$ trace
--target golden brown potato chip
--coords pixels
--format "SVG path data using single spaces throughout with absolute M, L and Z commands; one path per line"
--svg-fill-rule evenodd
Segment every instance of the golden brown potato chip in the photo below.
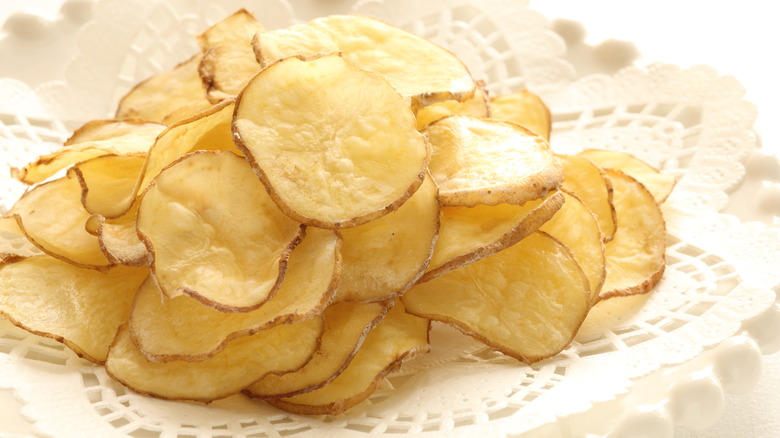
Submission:
M 660 280 L 665 269 L 666 234 L 665 223 L 662 212 L 653 195 L 637 180 L 618 170 L 606 169 L 607 176 L 611 179 L 614 190 L 614 202 L 619 226 L 613 240 L 606 243 L 606 253 L 607 275 L 598 300 L 603 300 L 611 297 L 633 295 L 646 293 L 653 289 Z
M 450 115 L 460 115 L 478 117 L 490 117 L 490 111 L 487 93 L 484 82 L 478 81 L 474 95 L 465 101 L 449 100 L 436 103 L 418 109 L 416 116 L 418 130 L 422 130 L 427 125 Z
M 332 305 L 325 310 L 324 315 L 325 326 L 319 347 L 309 362 L 302 368 L 294 372 L 282 374 L 270 373 L 244 390 L 253 397 L 264 398 L 272 398 L 289 397 L 314 390 L 323 386 L 336 378 L 348 366 L 369 333 L 385 316 L 392 305 L 392 299 L 383 302 L 367 303 L 343 302 Z
M 549 141 L 552 122 L 551 114 L 549 109 L 543 101 L 538 96 L 526 89 L 521 90 L 521 91 L 494 97 L 490 99 L 490 105 L 491 117 L 500 120 L 508 121 L 520 124 Z
M 494 206 L 458 207 L 442 207 L 441 227 L 438 240 L 428 270 L 420 280 L 421 282 L 430 280 L 438 276 L 493 254 L 516 243 L 537 230 L 544 223 L 551 218 L 564 202 L 564 196 L 556 191 L 543 199 L 529 201 L 522 205 L 500 204 Z
M 560 185 L 564 177 L 562 169 L 545 140 L 516 124 L 488 119 L 463 116 L 451 116 L 428 125 L 423 131 L 429 138 L 432 148 L 430 171 L 440 188 L 439 195 L 443 206 L 458 206 L 495 205 L 501 203 L 522 204 L 529 200 L 541 198 Z
M 403 96 L 411 97 L 415 108 L 446 100 L 467 100 L 474 94 L 475 83 L 465 65 L 450 52 L 416 35 L 369 17 L 349 15 L 334 15 L 316 19 L 306 23 L 278 30 L 258 33 L 255 38 L 254 48 L 258 61 L 263 68 L 290 56 L 310 57 L 326 53 L 342 53 L 347 61 L 362 69 L 381 75 Z
M 202 54 L 196 54 L 172 69 L 152 76 L 137 85 L 120 100 L 116 114 L 117 119 L 138 118 L 158 122 L 165 120 L 171 124 L 174 120 L 168 115 L 187 107 L 202 107 L 210 104 L 206 98 L 206 93 L 198 73 L 198 67 L 202 58 Z
M 86 211 L 91 214 L 98 214 L 106 218 L 116 218 L 125 213 L 123 205 L 117 203 L 117 199 L 128 198 L 133 191 L 145 161 L 145 156 L 127 156 L 105 155 L 81 162 L 76 164 L 67 171 L 79 180 L 82 192 L 81 197 L 82 203 Z
M 0 312 L 18 326 L 33 333 L 52 338 L 64 343 L 82 357 L 97 363 L 105 361 L 109 346 L 115 335 L 118 327 L 128 319 L 136 290 L 150 272 L 145 268 L 116 267 L 104 273 L 94 270 L 81 268 L 46 255 L 38 255 L 0 266 Z
M 252 43 L 253 38 L 256 33 L 264 30 L 260 22 L 249 12 L 245 9 L 241 9 L 235 13 L 212 26 L 197 37 L 203 56 L 198 69 L 202 81 L 207 90 L 209 101 L 217 102 L 223 99 L 236 96 L 250 78 L 260 70 L 260 66 L 255 58 Z
M 575 258 L 582 268 L 588 279 L 590 287 L 592 301 L 597 298 L 605 279 L 606 273 L 604 244 L 597 220 L 589 208 L 581 200 L 571 193 L 562 192 L 565 199 L 563 207 L 554 214 L 551 219 L 543 224 L 540 229 L 558 240 L 570 249 Z
M 611 182 L 602 169 L 584 157 L 573 155 L 557 155 L 558 158 L 564 169 L 565 177 L 561 187 L 565 190 L 573 193 L 589 207 L 598 220 L 599 226 L 606 242 L 613 238 L 617 226 L 615 210 L 612 202 L 613 192 Z
M 581 152 L 577 155 L 583 156 L 602 168 L 611 168 L 619 170 L 631 176 L 640 182 L 651 192 L 658 203 L 663 203 L 672 191 L 676 183 L 676 178 L 670 174 L 665 174 L 636 157 L 627 153 L 614 151 L 595 149 L 589 149 Z
M 166 399 L 202 401 L 207 402 L 233 395 L 269 372 L 283 372 L 296 370 L 305 364 L 316 350 L 323 327 L 322 317 L 316 317 L 303 321 L 282 325 L 234 340 L 220 353 L 206 360 L 198 362 L 179 361 L 158 363 L 148 361 L 132 342 L 128 327 L 122 326 L 109 351 L 105 366 L 108 374 L 136 392 Z
M 571 252 L 562 244 L 545 233 L 538 231 L 516 244 L 493 255 L 411 288 L 402 298 L 409 312 L 422 317 L 449 323 L 496 350 L 525 362 L 531 363 L 557 354 L 570 343 L 590 308 L 590 290 L 587 278 Z
M 267 399 L 269 403 L 275 406 L 294 413 L 318 415 L 322 414 L 337 415 L 368 398 L 385 376 L 399 368 L 403 362 L 428 351 L 428 340 L 429 320 L 416 317 L 406 312 L 402 303 L 397 301 L 387 315 L 368 335 L 355 356 L 339 376 L 322 387 L 306 393 L 287 398 Z
M 428 155 L 428 147 L 423 137 L 416 129 L 415 119 L 406 101 L 382 78 L 354 67 L 340 56 L 332 55 L 306 61 L 296 58 L 288 58 L 266 68 L 253 79 L 238 97 L 233 128 L 237 144 L 253 166 L 275 201 L 285 213 L 305 224 L 332 229 L 359 225 L 393 211 L 411 196 L 423 182 Z
M 142 240 L 153 255 L 152 272 L 162 291 L 170 298 L 183 292 L 209 306 L 225 311 L 249 311 L 257 308 L 273 296 L 283 278 L 290 252 L 301 240 L 302 226 L 284 214 L 278 209 L 244 159 L 228 151 L 201 151 L 188 154 L 160 173 L 143 194 L 138 208 L 137 228 Z
M 206 359 L 221 350 L 228 341 L 279 325 L 310 318 L 321 313 L 335 293 L 340 275 L 340 252 L 341 240 L 335 231 L 312 228 L 308 229 L 302 241 L 291 253 L 286 274 L 278 291 L 272 299 L 256 310 L 240 313 L 223 313 L 204 305 L 185 294 L 166 301 L 161 298 L 159 289 L 152 281 L 139 291 L 129 323 L 133 341 L 149 359 L 158 362 L 177 360 L 197 361 Z
M 423 184 L 398 210 L 373 221 L 341 231 L 344 239 L 343 256 L 344 264 L 336 301 L 346 300 L 367 302 L 384 300 L 401 294 L 417 281 L 428 265 L 439 232 L 439 208 L 437 187 L 429 175 Z

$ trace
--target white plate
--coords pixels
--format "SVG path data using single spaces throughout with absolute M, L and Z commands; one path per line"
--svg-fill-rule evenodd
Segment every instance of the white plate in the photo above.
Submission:
M 433 354 L 412 363 L 365 404 L 344 416 L 329 420 L 292 416 L 236 396 L 208 407 L 155 400 L 129 392 L 108 378 L 101 368 L 84 363 L 58 345 L 3 325 L 0 334 L 0 388 L 12 389 L 38 434 L 57 436 L 126 436 L 191 434 L 201 436 L 252 435 L 361 436 L 367 433 L 431 436 L 513 436 L 523 434 L 630 436 L 638 431 L 653 431 L 652 436 L 670 436 L 676 427 L 705 428 L 716 422 L 724 408 L 724 393 L 752 387 L 760 369 L 761 353 L 776 349 L 778 318 L 774 291 L 780 284 L 780 231 L 718 213 L 728 205 L 732 191 L 744 178 L 744 163 L 758 146 L 752 129 L 757 114 L 737 82 L 705 67 L 686 69 L 659 64 L 578 78 L 561 39 L 549 29 L 549 21 L 517 1 L 389 1 L 359 2 L 354 11 L 374 15 L 428 37 L 460 54 L 478 78 L 486 79 L 495 93 L 527 86 L 543 96 L 556 114 L 552 146 L 562 152 L 593 146 L 626 149 L 681 177 L 677 189 L 664 207 L 672 239 L 666 278 L 649 300 L 629 316 L 601 326 L 592 321 L 571 348 L 555 358 L 529 368 L 483 351 L 478 346 L 446 330 L 436 331 Z M 316 1 L 299 2 L 295 13 L 284 1 L 169 1 L 165 3 L 107 0 L 94 7 L 93 20 L 81 29 L 72 47 L 58 40 L 64 53 L 72 53 L 73 61 L 38 56 L 63 70 L 63 81 L 0 81 L 0 147 L 10 164 L 19 164 L 54 146 L 85 120 L 107 117 L 119 96 L 141 78 L 186 58 L 196 47 L 190 36 L 241 6 L 250 7 L 271 28 L 319 13 L 326 7 Z M 0 42 L 0 50 L 47 53 L 52 46 L 34 47 L 51 32 L 76 28 L 84 2 L 70 0 L 68 12 L 41 28 L 41 34 L 7 35 Z M 2 180 L 4 205 L 12 201 L 22 188 L 7 178 Z

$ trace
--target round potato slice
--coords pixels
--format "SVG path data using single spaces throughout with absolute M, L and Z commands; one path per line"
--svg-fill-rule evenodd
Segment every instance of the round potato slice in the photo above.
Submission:
M 254 168 L 273 198 L 285 213 L 305 224 L 332 229 L 360 225 L 395 210 L 415 192 L 424 179 L 428 155 L 428 145 L 416 128 L 415 119 L 406 100 L 382 78 L 359 69 L 338 56 L 330 55 L 307 61 L 296 58 L 288 58 L 268 67 L 254 77 L 238 97 L 233 125 L 236 143 Z
M 401 294 L 415 283 L 428 266 L 439 231 L 439 217 L 438 190 L 432 179 L 428 176 L 424 183 L 411 198 L 395 211 L 378 219 L 359 226 L 341 230 L 344 239 L 343 256 L 344 264 L 336 302 L 345 300 L 367 302 L 385 300 Z
M 339 251 L 341 240 L 335 231 L 312 228 L 308 229 L 302 241 L 291 253 L 286 274 L 278 291 L 272 299 L 256 310 L 239 313 L 225 313 L 204 305 L 185 294 L 166 301 L 161 298 L 159 288 L 152 282 L 148 282 L 139 290 L 130 319 L 129 324 L 133 341 L 147 358 L 156 362 L 167 362 L 176 360 L 201 361 L 219 352 L 230 340 L 255 333 L 275 326 L 318 316 L 332 299 L 339 282 L 341 260 Z
M 152 272 L 162 291 L 171 298 L 183 292 L 207 305 L 223 311 L 247 311 L 255 309 L 271 298 L 278 288 L 285 271 L 289 254 L 301 238 L 302 226 L 278 210 L 244 159 L 228 151 L 200 151 L 185 156 L 159 174 L 144 193 L 138 206 L 137 228 L 142 240 L 153 255 Z
M 586 158 L 575 155 L 556 155 L 563 167 L 565 175 L 561 188 L 573 193 L 589 207 L 597 219 L 605 242 L 613 238 L 617 225 L 615 210 L 612 200 L 613 192 L 611 182 L 602 169 Z
M 491 98 L 490 102 L 491 118 L 513 122 L 521 125 L 540 136 L 549 142 L 552 123 L 551 113 L 549 109 L 543 101 L 538 96 L 526 89 L 516 92 Z
M 557 354 L 570 343 L 590 308 L 590 290 L 587 278 L 571 252 L 562 244 L 545 233 L 538 231 L 513 246 L 488 257 L 411 288 L 402 298 L 409 312 L 422 317 L 452 324 L 460 330 L 499 351 L 524 362 L 531 363 Z
M 306 23 L 274 31 L 257 33 L 253 44 L 255 53 L 262 67 L 266 67 L 281 59 L 293 56 L 310 57 L 324 53 L 342 53 L 348 61 L 362 69 L 376 73 L 383 77 L 404 96 L 412 98 L 414 107 L 421 107 L 433 103 L 448 100 L 467 100 L 474 94 L 475 83 L 463 62 L 450 52 L 418 36 L 375 19 L 364 16 L 348 15 L 333 15 L 316 19 Z
M 40 255 L 27 258 L 0 267 L 0 314 L 5 315 L 16 325 L 33 333 L 55 339 L 65 344 L 80 356 L 96 363 L 104 363 L 110 345 L 118 329 L 128 318 L 136 291 L 149 274 L 148 269 L 118 266 L 104 273 L 89 269 L 81 268 L 46 255 Z
M 560 185 L 564 178 L 563 170 L 543 138 L 514 123 L 464 116 L 450 116 L 431 124 L 422 131 L 428 135 L 432 148 L 432 153 L 429 168 L 440 189 L 440 200 L 443 206 L 458 206 L 495 205 L 501 203 L 522 204 L 529 200 L 541 198 Z
M 631 176 L 640 182 L 651 192 L 658 203 L 663 203 L 671 193 L 676 183 L 676 178 L 672 175 L 663 173 L 635 156 L 628 153 L 622 152 L 598 149 L 590 149 L 579 152 L 578 155 L 586 158 L 602 168 L 611 168 L 619 170 Z
M 611 179 L 614 190 L 614 202 L 619 226 L 613 240 L 605 244 L 607 275 L 598 299 L 602 300 L 613 297 L 642 294 L 651 291 L 660 280 L 665 269 L 666 233 L 665 222 L 660 207 L 652 194 L 637 180 L 620 171 L 613 169 L 606 169 L 607 176 Z

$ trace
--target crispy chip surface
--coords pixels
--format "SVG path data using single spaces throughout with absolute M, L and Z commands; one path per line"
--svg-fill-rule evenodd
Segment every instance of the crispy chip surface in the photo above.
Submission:
M 489 117 L 491 113 L 487 93 L 484 87 L 484 83 L 480 81 L 472 97 L 463 101 L 453 100 L 449 100 L 435 103 L 418 109 L 416 114 L 418 130 L 422 130 L 426 126 L 431 123 L 451 115 L 461 115 L 477 117 Z
M 573 193 L 589 207 L 597 219 L 605 242 L 613 238 L 617 225 L 616 213 L 613 203 L 613 190 L 611 182 L 602 169 L 584 157 L 573 155 L 557 155 L 558 159 L 564 168 L 565 178 L 562 184 L 563 189 Z
M 120 201 L 129 197 L 133 191 L 145 161 L 145 156 L 127 156 L 105 155 L 81 162 L 76 164 L 68 170 L 78 179 L 82 192 L 82 203 L 86 211 L 91 214 L 98 214 L 106 218 L 116 218 L 123 215 L 126 211 L 124 204 Z
M 494 97 L 490 99 L 490 105 L 491 117 L 500 120 L 510 121 L 520 124 L 549 141 L 552 122 L 551 114 L 549 109 L 543 101 L 535 94 L 524 88 L 523 90 L 516 92 Z
M 636 179 L 641 183 L 651 192 L 658 203 L 663 203 L 671 193 L 676 183 L 676 178 L 671 175 L 663 173 L 635 156 L 628 153 L 598 149 L 589 149 L 581 152 L 577 155 L 583 156 L 603 168 L 611 168 L 619 170 L 631 176 Z
M 237 144 L 251 163 L 281 209 L 299 222 L 324 228 L 339 228 L 358 225 L 386 214 L 400 206 L 423 182 L 428 155 L 428 147 L 422 135 L 416 130 L 415 119 L 406 101 L 384 79 L 354 67 L 341 57 L 333 55 L 306 61 L 296 58 L 288 58 L 265 69 L 251 80 L 238 99 L 233 128 Z

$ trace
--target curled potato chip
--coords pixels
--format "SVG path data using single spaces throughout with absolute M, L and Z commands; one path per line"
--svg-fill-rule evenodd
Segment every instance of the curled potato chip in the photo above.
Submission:
M 97 237 L 102 252 L 112 264 L 120 264 L 128 266 L 145 266 L 152 262 L 152 255 L 138 235 L 136 228 L 136 220 L 138 203 L 134 203 L 131 210 L 118 218 L 108 219 L 100 215 L 93 215 L 89 217 L 85 226 L 87 232 Z
M 129 316 L 135 292 L 150 272 L 145 268 L 116 267 L 104 273 L 89 269 L 81 268 L 46 255 L 38 255 L 0 266 L 0 313 L 9 318 L 14 324 L 33 333 L 55 339 L 65 344 L 82 357 L 97 363 L 105 361 L 109 346 L 115 335 L 119 326 L 125 322 Z
M 247 311 L 255 309 L 271 298 L 278 288 L 284 274 L 290 252 L 301 240 L 302 226 L 278 210 L 244 159 L 228 151 L 200 151 L 185 156 L 159 174 L 144 192 L 139 204 L 136 225 L 142 240 L 153 255 L 152 272 L 162 291 L 171 298 L 183 292 L 209 306 L 225 311 Z
M 257 60 L 265 68 L 281 59 L 293 56 L 311 57 L 325 53 L 342 53 L 347 61 L 362 69 L 381 75 L 402 95 L 412 98 L 414 106 L 421 107 L 440 101 L 469 99 L 474 93 L 475 83 L 465 65 L 450 52 L 416 35 L 369 17 L 352 15 L 334 15 L 315 19 L 307 23 L 278 30 L 258 33 L 253 44 Z
M 429 320 L 416 317 L 406 312 L 402 302 L 396 302 L 385 318 L 369 333 L 357 353 L 340 375 L 320 388 L 298 395 L 286 398 L 267 399 L 268 403 L 294 413 L 318 415 L 322 414 L 337 415 L 368 398 L 385 376 L 399 368 L 403 362 L 428 351 L 428 342 Z
M 663 203 L 671 193 L 676 183 L 676 179 L 673 175 L 665 174 L 636 157 L 628 153 L 598 149 L 590 149 L 579 152 L 578 155 L 586 158 L 602 168 L 611 168 L 619 170 L 631 176 L 636 179 L 641 183 L 651 192 L 658 203 Z
M 427 282 L 419 283 L 404 294 L 402 299 L 408 311 L 421 317 L 448 323 L 497 350 L 524 362 L 531 363 L 557 354 L 570 343 L 590 308 L 590 290 L 587 278 L 571 252 L 562 244 L 545 233 L 538 231 L 516 244 L 493 255 L 450 272 Z
M 439 205 L 436 185 L 429 176 L 420 188 L 397 210 L 376 220 L 355 227 L 343 229 L 344 244 L 343 251 L 344 265 L 336 301 L 347 300 L 368 302 L 384 300 L 402 294 L 422 275 L 429 263 L 439 232 Z
M 416 129 L 415 120 L 407 102 L 382 78 L 359 69 L 338 56 L 332 55 L 306 61 L 296 58 L 288 58 L 266 68 L 251 80 L 238 98 L 233 127 L 237 144 L 249 161 L 281 210 L 302 223 L 332 229 L 360 225 L 395 210 L 415 192 L 424 179 L 428 153 L 427 143 Z
M 285 324 L 313 317 L 320 314 L 333 297 L 339 282 L 341 260 L 340 253 L 341 240 L 336 231 L 308 228 L 302 241 L 291 253 L 286 274 L 278 291 L 271 300 L 255 310 L 239 313 L 224 313 L 207 306 L 184 294 L 168 300 L 161 299 L 159 289 L 153 282 L 149 282 L 139 291 L 129 323 L 133 341 L 147 358 L 156 362 L 167 362 L 175 360 L 200 361 L 216 354 L 232 339 L 252 334 L 280 324 Z
M 220 353 L 206 360 L 198 362 L 177 361 L 162 363 L 149 362 L 132 342 L 129 330 L 126 325 L 121 327 L 111 347 L 105 364 L 107 373 L 134 391 L 165 399 L 202 401 L 207 402 L 233 395 L 268 373 L 292 371 L 298 369 L 308 361 L 317 347 L 323 328 L 323 321 L 320 316 L 306 320 L 277 326 L 250 336 L 241 337 L 228 344 Z
M 490 105 L 491 117 L 500 120 L 508 121 L 520 124 L 548 141 L 550 140 L 550 136 L 552 121 L 551 113 L 549 109 L 540 97 L 526 89 L 516 92 L 494 97 L 490 99 Z
M 196 54 L 167 71 L 152 76 L 137 85 L 121 98 L 116 114 L 116 118 L 121 119 L 136 118 L 159 122 L 165 121 L 169 124 L 175 121 L 171 114 L 178 112 L 183 108 L 203 108 L 210 105 L 206 97 L 206 93 L 198 73 L 198 67 L 202 58 L 202 54 Z
M 556 191 L 543 199 L 529 201 L 522 205 L 500 204 L 494 206 L 458 207 L 442 207 L 441 228 L 436 246 L 428 269 L 419 282 L 428 281 L 445 273 L 486 257 L 513 245 L 537 230 L 541 225 L 551 218 L 564 202 L 564 196 Z
M 432 104 L 418 109 L 416 114 L 418 130 L 422 130 L 427 125 L 441 119 L 451 115 L 461 115 L 486 118 L 490 116 L 490 111 L 487 93 L 484 82 L 478 81 L 474 94 L 472 97 L 463 101 L 453 100 L 444 101 Z
M 98 214 L 106 218 L 117 218 L 125 213 L 124 205 L 117 203 L 117 199 L 127 198 L 133 191 L 145 160 L 144 156 L 129 156 L 105 155 L 81 162 L 76 164 L 68 170 L 79 181 L 82 191 L 81 200 L 86 211 L 91 214 Z
M 245 392 L 253 397 L 266 398 L 274 398 L 289 397 L 314 390 L 323 386 L 339 376 L 349 364 L 369 333 L 385 316 L 392 305 L 392 299 L 382 302 L 369 303 L 343 302 L 332 305 L 325 310 L 324 315 L 325 326 L 319 347 L 310 360 L 305 366 L 294 372 L 282 374 L 271 373 L 246 388 Z
M 606 244 L 606 259 L 607 275 L 598 300 L 619 296 L 635 295 L 650 292 L 660 280 L 665 269 L 666 234 L 665 223 L 661 209 L 654 197 L 640 182 L 620 171 L 613 169 L 606 169 L 607 176 L 611 179 L 614 190 L 614 202 L 619 226 L 613 240 Z
M 558 155 L 559 162 L 563 165 L 565 177 L 561 187 L 565 190 L 573 193 L 589 207 L 597 219 L 605 242 L 613 238 L 617 225 L 615 210 L 612 202 L 613 192 L 611 182 L 602 169 L 586 158 L 575 155 Z
M 488 119 L 463 116 L 450 116 L 429 125 L 422 131 L 427 134 L 432 146 L 430 170 L 440 189 L 439 194 L 442 206 L 460 206 L 493 205 L 501 203 L 520 204 L 532 199 L 540 198 L 559 186 L 564 177 L 563 172 L 545 140 L 516 124 Z

